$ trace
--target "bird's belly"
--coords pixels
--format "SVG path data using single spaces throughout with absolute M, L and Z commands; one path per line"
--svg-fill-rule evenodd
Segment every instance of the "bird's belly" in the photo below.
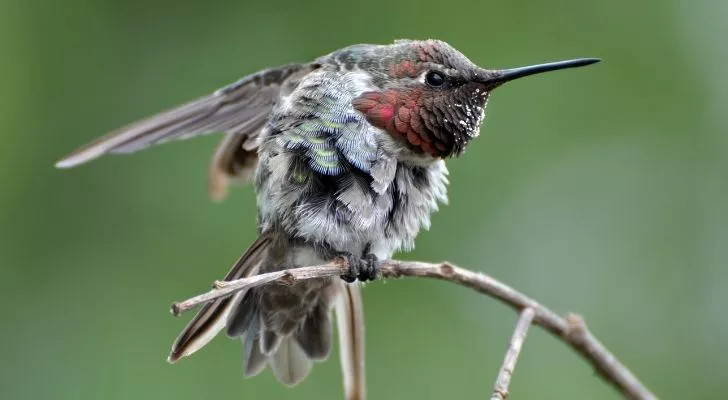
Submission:
M 257 174 L 256 183 L 260 229 L 265 232 L 271 229 L 279 230 L 290 238 L 310 243 L 316 247 L 334 252 L 345 252 L 361 256 L 371 253 L 383 259 L 388 258 L 398 249 L 411 250 L 414 246 L 414 239 L 421 229 L 429 229 L 431 213 L 437 210 L 437 203 L 446 201 L 447 170 L 441 160 L 426 166 L 415 166 L 399 163 L 384 185 L 375 187 L 374 180 L 369 173 L 350 168 L 344 173 L 328 176 L 309 167 L 306 158 L 297 159 L 301 153 L 281 151 L 277 147 L 271 156 L 263 152 Z
M 320 214 L 326 214 L 325 210 L 317 216 L 310 217 L 304 216 L 300 218 L 295 230 L 295 235 L 311 242 L 322 244 L 335 252 L 346 252 L 355 255 L 363 255 L 371 253 L 382 259 L 390 258 L 400 245 L 402 241 L 386 236 L 386 222 L 378 220 L 366 221 L 359 219 L 353 219 L 341 220 L 342 211 L 331 210 L 324 223 L 321 219 Z
M 391 206 L 364 204 L 359 207 L 339 202 L 335 196 L 310 198 L 310 194 L 301 193 L 289 207 L 273 206 L 272 204 L 282 204 L 286 201 L 275 196 L 282 191 L 267 190 L 267 200 L 259 205 L 261 230 L 282 229 L 288 237 L 310 243 L 336 253 L 345 252 L 361 256 L 371 253 L 382 259 L 390 258 L 394 252 L 406 243 L 412 243 L 421 221 L 413 221 L 414 216 L 402 218 L 391 212 Z M 404 227 L 399 221 L 407 221 L 410 225 Z

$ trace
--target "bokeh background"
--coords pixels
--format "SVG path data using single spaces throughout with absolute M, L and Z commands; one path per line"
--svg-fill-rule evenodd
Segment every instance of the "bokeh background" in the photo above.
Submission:
M 170 345 L 190 315 L 175 320 L 167 311 L 170 303 L 208 289 L 255 237 L 255 204 L 251 187 L 233 191 L 226 203 L 210 204 L 205 190 L 206 166 L 219 136 L 172 144 L 128 156 L 108 157 L 73 171 L 56 171 L 51 164 L 73 148 L 113 128 L 203 94 L 264 67 L 313 58 L 349 44 L 432 37 L 445 39 L 482 66 L 505 67 L 582 56 L 603 57 L 600 65 L 521 80 L 497 92 L 490 105 L 482 134 L 463 158 L 451 161 L 450 204 L 434 216 L 433 229 L 419 236 L 417 251 L 401 257 L 435 261 L 445 259 L 488 273 L 524 291 L 559 312 L 577 311 L 585 316 L 594 333 L 662 398 L 721 399 L 728 395 L 728 239 L 728 139 L 724 125 L 728 102 L 726 1 L 649 0 L 516 2 L 512 1 L 295 1 L 1 0 L 0 13 L 0 399 L 189 399 L 212 398 L 332 399 L 342 398 L 338 356 L 316 366 L 308 380 L 293 390 L 279 386 L 268 371 L 251 381 L 242 379 L 240 343 L 220 337 L 195 356 L 173 366 L 165 362 Z M 494 301 L 446 283 L 414 279 L 373 283 L 365 289 L 369 396 L 373 399 L 480 399 L 489 394 L 517 316 Z M 539 329 L 532 329 L 512 383 L 512 399 L 618 399 L 569 348 Z

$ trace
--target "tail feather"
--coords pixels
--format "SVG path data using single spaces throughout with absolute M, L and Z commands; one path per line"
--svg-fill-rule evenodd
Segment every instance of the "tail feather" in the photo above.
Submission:
M 256 334 L 246 335 L 241 337 L 244 347 L 244 377 L 251 377 L 260 373 L 265 367 L 267 363 L 267 357 L 260 351 L 260 344 Z
M 240 336 L 244 346 L 244 373 L 246 377 L 256 375 L 264 369 L 265 365 L 269 365 L 277 379 L 282 383 L 289 386 L 296 385 L 306 377 L 312 368 L 313 361 L 324 361 L 330 353 L 332 342 L 331 305 L 333 298 L 324 294 L 306 317 L 298 322 L 294 319 L 281 321 L 274 318 L 264 319 L 259 302 L 261 298 L 256 292 L 260 287 L 249 291 L 238 303 L 228 318 L 227 332 L 230 337 Z
M 313 362 L 306 354 L 298 343 L 291 337 L 287 337 L 281 341 L 277 350 L 268 360 L 272 370 L 277 379 L 282 383 L 288 386 L 293 386 L 301 382 L 307 376 L 311 369 Z
M 337 316 L 342 346 L 342 362 L 346 360 L 344 369 L 347 382 L 347 392 L 353 387 L 356 392 L 361 393 L 363 382 L 363 337 L 361 308 L 358 287 L 347 285 L 337 280 L 333 281 L 322 280 L 307 283 L 301 287 L 274 286 L 258 287 L 206 304 L 185 329 L 175 343 L 169 360 L 173 362 L 198 350 L 225 327 L 229 337 L 240 337 L 244 348 L 244 376 L 249 377 L 259 374 L 268 364 L 277 379 L 285 385 L 293 386 L 299 383 L 309 374 L 314 362 L 326 360 L 331 352 L 333 331 L 331 316 L 333 304 L 337 304 Z M 268 258 L 272 241 L 271 235 L 263 234 L 238 261 L 225 279 L 230 280 L 255 274 L 265 265 L 275 262 Z
M 346 400 L 364 400 L 366 396 L 364 346 L 364 320 L 362 299 L 359 286 L 354 284 L 347 285 L 342 283 L 342 291 L 336 303 L 336 316 L 340 346 L 340 355 L 345 394 Z
M 293 386 L 301 382 L 311 370 L 314 358 L 300 344 L 301 340 L 294 335 L 282 336 L 272 331 L 262 328 L 259 316 L 255 315 L 247 331 L 240 337 L 244 347 L 244 377 L 251 377 L 260 373 L 269 364 L 275 377 L 282 383 L 288 386 Z M 324 352 L 328 355 L 328 349 Z M 315 358 L 319 360 L 324 358 Z
M 323 304 L 319 304 L 305 321 L 300 330 L 295 336 L 296 340 L 308 357 L 314 360 L 319 361 L 327 359 L 331 350 L 332 340 L 332 326 L 327 307 Z
M 278 333 L 271 330 L 266 330 L 262 332 L 261 341 L 261 345 L 260 347 L 263 354 L 270 356 L 274 354 L 278 349 L 283 339 Z

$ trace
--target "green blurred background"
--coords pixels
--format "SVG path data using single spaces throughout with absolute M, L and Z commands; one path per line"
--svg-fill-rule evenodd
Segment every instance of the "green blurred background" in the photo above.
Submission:
M 719 0 L 577 1 L 372 1 L 352 3 L 337 1 L 227 1 L 1 0 L 0 5 L 0 349 L 0 399 L 190 399 L 213 398 L 334 399 L 342 397 L 338 355 L 315 367 L 308 380 L 293 390 L 278 386 L 269 371 L 254 379 L 243 380 L 240 343 L 220 337 L 195 356 L 173 366 L 165 362 L 170 345 L 190 315 L 175 320 L 168 312 L 169 303 L 208 289 L 255 237 L 254 198 L 251 188 L 236 189 L 222 205 L 207 201 L 205 170 L 218 136 L 164 146 L 130 156 L 108 157 L 73 171 L 56 171 L 51 164 L 73 148 L 113 128 L 203 94 L 264 67 L 310 59 L 349 44 L 432 37 L 446 40 L 482 66 L 505 67 L 582 56 L 602 56 L 603 64 L 521 80 L 496 93 L 480 136 L 463 158 L 451 161 L 450 204 L 435 215 L 432 230 L 419 236 L 417 251 L 401 257 L 434 261 L 445 259 L 488 273 L 524 291 L 559 312 L 583 313 L 595 334 L 662 398 L 723 399 L 728 391 L 728 290 L 728 182 L 728 139 L 723 125 L 728 104 L 728 82 L 725 78 L 728 3 Z M 482 399 L 490 392 L 516 317 L 503 305 L 450 284 L 408 279 L 369 284 L 365 291 L 369 393 L 372 399 Z M 536 328 L 529 336 L 512 384 L 512 399 L 618 399 L 569 348 Z

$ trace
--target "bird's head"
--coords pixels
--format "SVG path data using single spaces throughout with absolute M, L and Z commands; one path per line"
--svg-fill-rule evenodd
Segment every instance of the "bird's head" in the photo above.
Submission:
M 600 60 L 592 58 L 570 60 L 502 70 L 489 70 L 477 66 L 456 49 L 444 42 L 436 40 L 416 41 L 402 40 L 390 45 L 370 47 L 366 49 L 357 47 L 339 54 L 339 61 L 352 63 L 372 76 L 372 80 L 378 90 L 364 92 L 353 101 L 353 107 L 363 114 L 371 124 L 400 139 L 414 150 L 439 158 L 460 155 L 472 139 L 478 136 L 487 103 L 493 90 L 508 81 L 539 73 L 588 65 Z

